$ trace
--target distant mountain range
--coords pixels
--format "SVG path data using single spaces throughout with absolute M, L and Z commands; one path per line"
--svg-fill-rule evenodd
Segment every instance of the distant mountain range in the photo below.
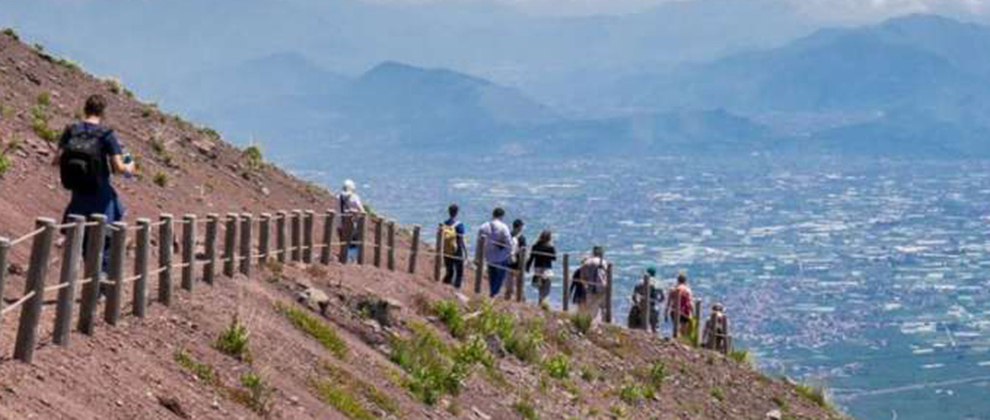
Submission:
M 319 159 L 319 152 L 345 149 L 354 153 L 402 153 L 433 152 L 531 154 L 535 153 L 684 154 L 775 152 L 931 157 L 990 157 L 990 27 L 932 15 L 905 16 L 869 26 L 825 29 L 785 42 L 810 26 L 782 2 L 722 0 L 668 3 L 649 11 L 622 17 L 600 16 L 568 18 L 527 17 L 489 3 L 412 7 L 337 1 L 306 5 L 293 0 L 281 8 L 266 0 L 250 1 L 230 19 L 261 26 L 260 15 L 274 22 L 292 18 L 300 28 L 280 32 L 255 44 L 235 42 L 258 37 L 234 23 L 208 29 L 207 17 L 227 13 L 225 8 L 179 0 L 175 9 L 196 15 L 186 29 L 199 33 L 218 32 L 215 37 L 174 34 L 174 26 L 148 25 L 148 34 L 135 30 L 134 43 L 144 37 L 166 46 L 169 36 L 180 49 L 151 57 L 152 63 L 182 57 L 182 68 L 198 70 L 171 74 L 146 62 L 121 67 L 149 69 L 146 80 L 166 108 L 178 110 L 217 127 L 242 142 L 259 141 L 284 159 Z M 138 21 L 147 20 L 149 11 L 120 0 L 107 0 Z M 125 47 L 118 58 L 100 57 L 107 65 L 141 55 L 122 40 Z M 35 16 L 41 9 L 19 3 L 10 12 L 22 18 Z M 758 24 L 770 15 L 784 22 L 774 31 Z M 735 43 L 732 34 L 744 32 L 738 22 L 759 30 Z M 93 10 L 73 4 L 65 7 L 100 20 Z M 384 58 L 355 75 L 351 70 L 380 57 Z M 74 20 L 58 18 L 51 22 L 72 27 Z M 221 50 L 226 59 L 198 53 Z

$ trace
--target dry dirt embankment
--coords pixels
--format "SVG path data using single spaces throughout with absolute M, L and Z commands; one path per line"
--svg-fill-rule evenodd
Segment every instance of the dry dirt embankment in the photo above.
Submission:
M 69 347 L 52 346 L 50 327 L 44 328 L 33 366 L 10 360 L 13 316 L 0 327 L 0 419 L 339 419 L 454 419 L 596 419 L 600 418 L 671 419 L 762 419 L 775 410 L 788 419 L 839 419 L 784 382 L 767 378 L 744 365 L 719 355 L 610 326 L 587 328 L 567 316 L 529 306 L 457 294 L 425 277 L 432 267 L 424 257 L 419 276 L 350 265 L 315 266 L 268 264 L 251 277 L 219 278 L 213 287 L 198 283 L 193 293 L 176 290 L 172 307 L 153 304 L 144 320 L 126 314 L 117 326 L 98 324 L 95 336 L 73 335 Z M 72 120 L 85 96 L 99 91 L 111 98 L 108 122 L 139 161 L 141 177 L 116 182 L 128 208 L 128 221 L 161 213 L 214 213 L 336 208 L 331 194 L 254 160 L 213 134 L 136 100 L 121 85 L 92 78 L 70 64 L 47 56 L 6 34 L 0 36 L 0 150 L 5 150 L 8 166 L 0 179 L 0 236 L 13 237 L 28 230 L 36 216 L 59 217 L 68 195 L 59 187 L 56 171 L 49 164 L 55 149 L 48 137 Z M 23 274 L 11 275 L 5 298 L 16 299 L 23 288 Z M 18 247 L 11 259 L 22 264 L 27 252 Z M 50 325 L 52 308 L 46 305 L 44 325 Z M 309 290 L 309 301 L 298 302 L 299 292 Z M 408 244 L 405 233 L 398 242 Z

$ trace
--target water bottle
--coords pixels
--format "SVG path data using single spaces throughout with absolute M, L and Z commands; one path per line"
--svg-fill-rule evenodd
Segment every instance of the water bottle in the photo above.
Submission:
M 125 153 L 122 158 L 124 164 L 126 165 L 130 165 L 134 161 L 133 156 L 129 153 Z M 134 175 L 130 172 L 124 172 L 123 176 L 127 179 L 131 179 Z

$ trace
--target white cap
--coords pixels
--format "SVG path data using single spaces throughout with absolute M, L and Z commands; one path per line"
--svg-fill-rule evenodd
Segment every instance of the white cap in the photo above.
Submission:
M 343 190 L 347 192 L 353 192 L 355 189 L 355 184 L 353 180 L 349 179 L 348 179 L 344 181 L 343 186 Z

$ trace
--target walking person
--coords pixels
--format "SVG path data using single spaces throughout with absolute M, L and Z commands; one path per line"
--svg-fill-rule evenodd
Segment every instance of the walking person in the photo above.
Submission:
M 663 291 L 655 277 L 656 273 L 656 267 L 650 267 L 646 269 L 641 282 L 635 286 L 633 294 L 628 323 L 629 329 L 649 329 L 652 333 L 656 333 L 658 329 L 661 308 L 660 306 L 664 301 L 664 295 Z
M 479 235 L 485 238 L 485 255 L 489 279 L 490 297 L 494 298 L 498 295 L 505 280 L 508 270 L 512 264 L 511 259 L 513 248 L 512 244 L 513 240 L 509 227 L 502 220 L 506 214 L 503 208 L 494 208 L 492 219 L 481 226 L 479 230 Z
M 365 213 L 365 209 L 357 192 L 355 184 L 353 180 L 348 179 L 343 182 L 342 192 L 338 196 L 338 202 L 341 214 L 341 225 L 338 232 L 340 239 L 348 241 L 348 262 L 357 259 L 358 243 L 360 236 L 358 229 L 357 217 Z
M 510 267 L 512 271 L 520 272 L 524 270 L 526 265 L 526 261 L 521 261 L 520 257 L 522 250 L 526 249 L 528 244 L 524 233 L 524 222 L 520 219 L 515 219 L 512 224 L 511 234 L 512 240 L 512 244 L 511 263 Z M 510 299 L 515 292 L 516 282 L 516 277 L 512 276 L 506 287 L 506 299 Z M 522 274 L 519 278 L 520 283 L 519 287 L 522 287 L 521 282 L 526 273 L 519 273 Z
M 724 307 L 721 303 L 717 303 L 712 306 L 712 312 L 706 323 L 702 343 L 703 348 L 714 350 L 728 355 L 729 349 L 729 326 L 727 317 L 725 313 Z
M 666 317 L 673 322 L 674 333 L 674 337 L 685 336 L 690 335 L 692 328 L 691 317 L 693 313 L 693 298 L 686 274 L 682 272 L 678 276 L 676 285 L 669 291 L 666 312 Z
M 464 223 L 458 219 L 459 207 L 455 204 L 451 204 L 448 208 L 448 214 L 449 218 L 441 225 L 442 232 L 445 272 L 444 283 L 450 285 L 452 284 L 456 289 L 460 289 L 462 284 L 465 263 L 468 253 L 465 236 L 467 229 Z
M 58 141 L 58 148 L 53 163 L 59 166 L 60 177 L 63 187 L 71 191 L 71 198 L 63 216 L 63 222 L 68 221 L 68 215 L 90 216 L 96 214 L 105 215 L 108 223 L 118 222 L 124 219 L 125 209 L 111 182 L 111 173 L 133 176 L 136 167 L 127 154 L 123 154 L 121 145 L 113 129 L 103 124 L 107 103 L 103 95 L 95 94 L 88 97 L 83 108 L 84 116 L 82 120 L 66 127 Z M 105 274 L 109 269 L 109 253 L 110 241 L 107 239 L 103 255 L 102 270 Z
M 526 271 L 532 270 L 533 274 L 532 279 L 533 286 L 537 287 L 539 292 L 538 302 L 541 307 L 549 295 L 552 283 L 553 273 L 553 263 L 556 259 L 556 251 L 552 239 L 552 233 L 548 229 L 541 232 L 537 241 L 532 247 L 528 261 L 526 263 Z
M 583 298 L 578 304 L 578 311 L 579 315 L 588 317 L 595 321 L 598 318 L 608 296 L 606 290 L 608 283 L 608 271 L 609 263 L 604 257 L 604 249 L 600 246 L 595 246 L 592 251 L 592 256 L 584 260 L 578 270 L 580 283 L 584 289 Z

